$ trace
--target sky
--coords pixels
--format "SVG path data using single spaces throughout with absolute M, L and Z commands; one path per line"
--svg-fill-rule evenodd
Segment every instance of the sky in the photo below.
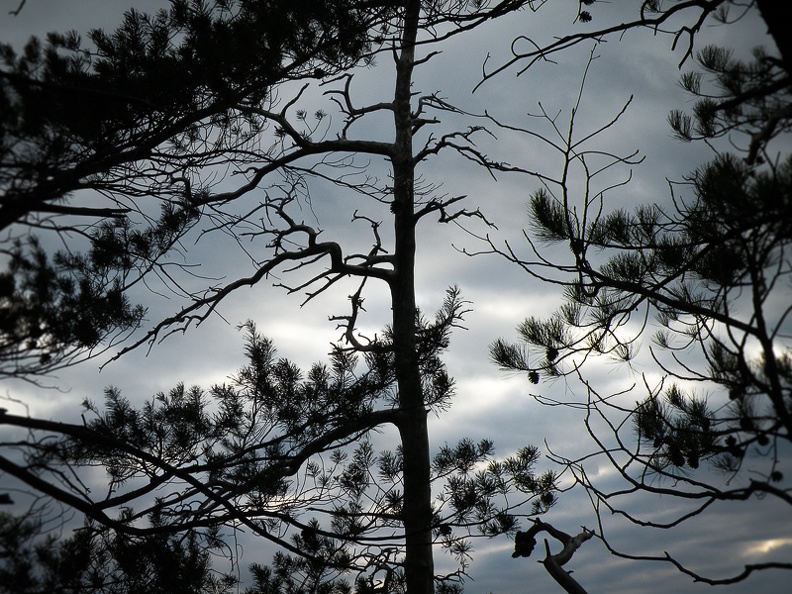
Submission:
M 456 284 L 472 305 L 463 330 L 456 331 L 445 360 L 458 388 L 451 411 L 429 421 L 434 447 L 463 438 L 494 438 L 498 454 L 506 456 L 527 443 L 547 447 L 570 458 L 593 448 L 576 410 L 541 406 L 532 395 L 563 400 L 582 397 L 582 387 L 571 381 L 531 385 L 525 377 L 505 374 L 489 361 L 488 345 L 498 337 L 515 338 L 515 326 L 527 316 L 549 315 L 560 302 L 556 288 L 536 281 L 497 255 L 465 255 L 487 248 L 476 237 L 455 226 L 443 226 L 427 221 L 419 231 L 417 283 L 419 304 L 428 314 L 440 307 L 445 289 Z M 276 344 L 279 354 L 305 366 L 323 359 L 339 333 L 327 315 L 345 312 L 346 291 L 325 295 L 301 307 L 302 298 L 269 285 L 241 290 L 220 307 L 222 315 L 146 351 L 137 350 L 99 369 L 102 360 L 90 361 L 49 378 L 54 390 L 10 382 L 0 390 L 15 401 L 2 404 L 14 412 L 53 418 L 78 418 L 82 398 L 101 400 L 103 387 L 116 385 L 132 400 L 141 401 L 180 382 L 205 386 L 224 381 L 244 363 L 242 337 L 235 326 L 251 318 Z M 618 124 L 597 139 L 598 146 L 622 155 L 637 150 L 646 159 L 639 165 L 614 171 L 615 180 L 632 174 L 631 183 L 608 194 L 609 207 L 669 202 L 667 178 L 678 179 L 713 155 L 703 144 L 684 144 L 674 139 L 665 117 L 672 108 L 691 108 L 691 100 L 678 85 L 680 51 L 670 52 L 671 38 L 641 30 L 597 46 L 575 125 L 581 136 L 611 120 L 632 95 L 632 102 Z M 435 92 L 472 114 L 486 111 L 501 121 L 550 135 L 549 122 L 534 117 L 542 106 L 564 126 L 574 105 L 591 45 L 575 49 L 518 76 L 513 68 L 471 92 L 480 80 L 482 62 L 489 53 L 492 65 L 507 56 L 510 41 L 522 33 L 547 41 L 559 31 L 573 30 L 574 2 L 550 2 L 535 14 L 527 10 L 443 45 L 443 52 L 419 70 L 414 89 L 427 93 Z M 608 535 L 619 548 L 635 553 L 662 555 L 664 550 L 715 577 L 731 576 L 738 565 L 792 558 L 792 522 L 788 510 L 769 501 L 722 505 L 672 531 L 646 531 L 606 517 Z M 528 254 L 520 233 L 529 226 L 526 201 L 540 186 L 535 178 L 504 174 L 494 180 L 465 160 L 448 156 L 433 161 L 422 173 L 450 196 L 466 193 L 469 205 L 480 207 L 498 228 L 470 227 L 475 234 L 488 233 L 495 245 L 509 244 Z M 666 564 L 617 560 L 595 539 L 584 544 L 567 567 L 590 593 L 635 594 L 663 591 L 694 594 L 712 589 L 695 583 Z M 0 0 L 0 39 L 18 47 L 31 33 L 114 25 L 131 0 L 28 0 L 20 16 L 7 16 L 19 1 Z M 561 591 L 534 558 L 512 560 L 512 542 L 503 536 L 492 541 L 477 541 L 466 592 L 511 594 Z M 495 131 L 496 138 L 482 142 L 490 156 L 544 172 L 556 173 L 561 163 L 547 146 L 531 136 Z M 359 237 L 361 230 L 349 223 L 351 211 L 366 205 L 318 187 L 311 198 L 316 216 L 329 237 Z M 201 273 L 232 279 L 247 267 L 244 256 L 229 243 L 217 237 L 189 247 L 188 260 L 202 262 Z M 632 369 L 599 361 L 588 368 L 589 378 L 602 392 L 622 390 L 646 375 L 657 381 L 657 371 L 643 358 Z M 565 492 L 546 519 L 562 530 L 575 534 L 581 526 L 594 527 L 594 514 L 583 491 Z M 696 44 L 724 42 L 743 51 L 765 40 L 763 24 L 749 18 L 729 28 L 704 27 Z M 377 66 L 357 72 L 353 88 L 360 102 L 388 98 L 388 56 L 380 56 Z M 766 572 L 744 584 L 718 587 L 723 594 L 781 592 L 789 579 L 781 572 Z M 367 314 L 360 327 L 373 333 L 387 323 L 388 304 L 384 291 L 375 289 L 367 295 Z M 666 517 L 681 510 L 678 501 L 647 496 L 635 502 L 635 509 L 654 517 Z M 179 302 L 174 296 L 144 295 L 151 320 L 175 310 Z M 617 20 L 633 18 L 635 2 L 615 0 L 593 14 Z M 605 484 L 613 478 L 605 465 L 594 469 Z M 134 2 L 141 11 L 160 5 L 158 0 Z M 359 133 L 382 134 L 375 124 Z M 553 468 L 548 460 L 540 468 Z

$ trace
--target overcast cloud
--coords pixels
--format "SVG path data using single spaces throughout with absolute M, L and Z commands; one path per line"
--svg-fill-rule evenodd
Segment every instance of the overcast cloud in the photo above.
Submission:
M 455 226 L 440 226 L 427 220 L 419 232 L 418 304 L 429 314 L 440 306 L 445 288 L 456 284 L 473 304 L 464 329 L 456 332 L 445 361 L 457 382 L 457 398 L 450 412 L 430 422 L 434 446 L 464 438 L 494 437 L 498 453 L 505 456 L 523 445 L 547 443 L 554 451 L 571 457 L 593 448 L 574 410 L 540 406 L 530 394 L 564 400 L 582 387 L 561 381 L 533 386 L 523 377 L 506 376 L 489 361 L 488 345 L 498 337 L 513 338 L 515 326 L 526 316 L 548 314 L 560 303 L 555 288 L 539 283 L 497 256 L 466 257 L 461 250 L 477 251 L 486 247 Z M 243 364 L 242 338 L 234 326 L 252 318 L 262 333 L 274 339 L 280 354 L 304 366 L 323 359 L 339 333 L 327 315 L 344 312 L 348 287 L 300 306 L 302 298 L 264 284 L 235 293 L 212 319 L 182 336 L 174 336 L 150 351 L 134 351 L 99 371 L 96 360 L 64 372 L 50 382 L 60 390 L 45 390 L 14 382 L 1 387 L 3 393 L 28 404 L 30 415 L 61 418 L 78 417 L 82 398 L 101 399 L 104 386 L 117 385 L 127 397 L 140 401 L 179 382 L 204 386 L 223 381 Z M 634 94 L 632 104 L 618 125 L 600 138 L 604 148 L 624 155 L 637 149 L 646 160 L 633 169 L 633 182 L 609 194 L 610 206 L 628 206 L 669 200 L 666 178 L 678 179 L 713 155 L 703 144 L 683 144 L 673 139 L 665 118 L 672 108 L 690 108 L 691 101 L 677 85 L 679 52 L 670 54 L 671 38 L 641 31 L 597 47 L 578 118 L 580 133 L 608 122 Z M 415 91 L 435 92 L 469 112 L 488 112 L 502 121 L 536 130 L 545 124 L 525 114 L 537 114 L 539 102 L 564 123 L 575 100 L 590 46 L 556 56 L 558 64 L 542 64 L 519 77 L 511 70 L 470 93 L 480 78 L 481 63 L 489 52 L 494 63 L 507 54 L 510 40 L 522 33 L 546 40 L 571 26 L 571 2 L 550 2 L 537 15 L 526 11 L 448 43 L 441 54 L 419 70 Z M 661 555 L 665 550 L 705 573 L 722 578 L 736 573 L 734 563 L 755 563 L 792 558 L 792 524 L 788 511 L 763 500 L 710 509 L 705 517 L 670 532 L 646 531 L 606 518 L 609 537 L 624 551 Z M 508 241 L 522 250 L 521 230 L 528 226 L 526 203 L 539 182 L 526 177 L 503 175 L 496 181 L 466 161 L 449 155 L 432 161 L 422 173 L 450 195 L 467 194 L 498 228 L 488 231 L 495 242 Z M 631 594 L 667 592 L 696 594 L 712 587 L 695 583 L 669 565 L 622 561 L 610 555 L 598 540 L 590 540 L 578 552 L 568 567 L 590 593 Z M 0 0 L 0 38 L 18 47 L 31 33 L 114 25 L 130 2 L 119 0 L 29 0 L 18 18 L 7 16 L 19 0 Z M 466 590 L 469 594 L 561 591 L 534 558 L 512 560 L 512 541 L 503 537 L 487 542 L 477 541 Z M 366 249 L 366 228 L 348 223 L 353 209 L 366 207 L 360 200 L 318 188 L 311 193 L 315 212 L 328 238 L 358 236 Z M 528 137 L 497 133 L 499 139 L 484 143 L 490 156 L 551 174 L 558 171 L 559 161 L 540 143 Z M 232 279 L 250 269 L 242 254 L 230 244 L 202 242 L 187 260 L 202 262 L 202 273 Z M 563 494 L 547 519 L 558 528 L 574 534 L 582 526 L 594 527 L 594 515 L 583 491 Z M 702 31 L 698 43 L 723 41 L 744 50 L 764 40 L 762 23 L 746 21 L 739 25 Z M 383 100 L 390 92 L 388 55 L 382 55 L 376 68 L 361 72 L 352 89 L 366 99 Z M 624 389 L 639 378 L 636 372 L 617 365 L 592 365 L 589 378 L 600 391 Z M 717 589 L 724 594 L 786 592 L 790 578 L 781 572 L 767 572 L 747 583 Z M 366 299 L 368 314 L 360 326 L 374 333 L 387 323 L 388 306 L 384 291 L 373 289 Z M 673 513 L 680 502 L 646 497 L 636 504 L 648 514 Z M 179 300 L 145 296 L 152 320 L 177 310 Z M 616 0 L 602 8 L 632 18 L 634 1 Z M 133 3 L 143 11 L 159 5 L 153 0 Z M 652 372 L 652 365 L 639 361 L 636 370 Z M 243 563 L 268 559 L 245 557 Z

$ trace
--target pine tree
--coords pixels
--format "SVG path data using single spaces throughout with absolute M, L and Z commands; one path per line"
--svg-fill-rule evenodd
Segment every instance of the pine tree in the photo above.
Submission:
M 278 83 L 331 76 L 362 60 L 372 51 L 371 29 L 391 12 L 386 3 L 311 2 L 174 0 L 168 9 L 152 15 L 130 10 L 117 31 L 90 30 L 87 43 L 77 32 L 49 34 L 46 40 L 34 38 L 19 52 L 5 43 L 0 49 L 0 224 L 5 271 L 0 274 L 0 375 L 32 380 L 120 342 L 142 324 L 144 308 L 131 303 L 126 292 L 144 278 L 162 272 L 162 262 L 177 249 L 179 240 L 197 224 L 209 190 L 191 182 L 191 171 L 232 162 L 242 167 L 248 146 L 260 135 L 262 123 L 248 109 L 272 100 Z
M 416 594 L 457 589 L 468 564 L 470 536 L 514 533 L 520 515 L 538 515 L 554 503 L 554 474 L 534 475 L 539 452 L 532 446 L 496 460 L 492 443 L 463 441 L 431 455 L 427 415 L 442 412 L 454 390 L 439 357 L 466 306 L 453 288 L 435 320 L 425 320 L 417 309 L 415 276 L 418 228 L 435 214 L 442 223 L 487 219 L 425 181 L 417 170 L 440 152 L 455 153 L 485 168 L 497 168 L 474 144 L 481 123 L 435 136 L 427 130 L 463 113 L 437 94 L 422 95 L 415 87 L 415 70 L 436 56 L 434 45 L 521 9 L 527 2 L 326 2 L 201 1 L 174 3 L 171 11 L 151 17 L 131 12 L 118 33 L 91 35 L 102 57 L 95 65 L 96 81 L 111 81 L 113 94 L 124 97 L 140 89 L 142 101 L 120 100 L 128 115 L 116 113 L 111 100 L 100 123 L 110 125 L 108 137 L 123 153 L 99 151 L 96 166 L 67 189 L 105 189 L 124 206 L 148 196 L 165 204 L 160 214 L 138 209 L 152 224 L 140 230 L 130 218 L 109 218 L 99 227 L 111 264 L 144 275 L 153 270 L 170 280 L 162 259 L 182 239 L 220 231 L 238 240 L 252 268 L 249 275 L 195 288 L 177 284 L 177 293 L 189 302 L 124 347 L 128 350 L 185 330 L 216 312 L 227 295 L 277 274 L 286 290 L 319 300 L 337 286 L 352 286 L 346 313 L 331 316 L 344 335 L 329 364 L 302 371 L 288 361 L 275 359 L 272 345 L 249 326 L 248 363 L 232 384 L 204 390 L 180 385 L 138 410 L 114 388 L 107 391 L 105 409 L 88 404 L 94 418 L 83 427 L 4 414 L 0 422 L 33 430 L 23 462 L 0 456 L 0 469 L 109 528 L 134 538 L 217 526 L 242 530 L 280 545 L 286 552 L 273 564 L 283 575 L 257 571 L 258 586 L 266 591 L 273 579 L 310 584 L 314 591 L 335 586 L 350 571 L 362 592 L 384 579 L 395 590 Z M 360 252 L 348 234 L 334 240 L 305 214 L 314 199 L 312 189 L 324 183 L 366 199 L 368 211 L 351 213 L 353 224 L 370 230 L 370 246 Z M 393 60 L 392 93 L 372 104 L 358 105 L 353 66 L 372 64 L 374 58 Z M 358 332 L 368 286 L 378 282 L 387 292 L 390 315 L 381 334 L 365 337 Z M 76 471 L 100 463 L 110 476 L 107 495 L 93 496 L 78 483 L 51 481 L 65 468 Z M 383 426 L 397 432 L 398 447 L 377 453 L 366 436 Z M 460 562 L 458 572 L 437 577 L 433 553 L 440 544 Z M 387 116 L 390 128 L 373 139 L 357 137 L 362 122 Z M 344 22 L 363 35 L 340 49 L 334 38 Z M 95 122 L 78 122 L 70 133 L 96 138 Z M 26 189 L 40 204 L 51 205 L 44 185 Z M 313 109 L 309 95 L 316 88 L 328 109 Z M 219 171 L 230 171 L 223 185 L 215 182 Z M 53 444 L 46 432 L 65 437 Z M 307 511 L 325 518 L 314 524 Z
M 782 454 L 792 434 L 792 345 L 789 340 L 789 251 L 792 238 L 792 161 L 785 143 L 792 121 L 792 63 L 785 52 L 789 41 L 775 36 L 780 55 L 759 47 L 747 61 L 734 58 L 731 49 L 708 46 L 694 51 L 695 29 L 682 26 L 674 39 L 690 36 L 685 60 L 694 57 L 698 69 L 683 74 L 679 82 L 696 100 L 691 114 L 676 109 L 668 117 L 675 134 L 683 141 L 729 142 L 726 149 L 672 186 L 671 204 L 609 210 L 604 196 L 619 191 L 621 182 L 596 192 L 595 175 L 607 168 L 595 163 L 596 150 L 567 142 L 566 172 L 579 165 L 588 193 L 578 202 L 568 177 L 533 194 L 530 205 L 533 226 L 529 239 L 534 258 L 527 260 L 510 251 L 503 254 L 533 275 L 563 285 L 564 303 L 550 318 L 530 317 L 518 327 L 519 343 L 498 339 L 491 347 L 492 358 L 505 369 L 526 372 L 532 384 L 563 376 L 580 378 L 586 393 L 586 428 L 594 440 L 597 458 L 606 457 L 624 483 L 614 488 L 604 488 L 586 472 L 591 456 L 557 457 L 601 508 L 618 513 L 638 525 L 671 528 L 689 518 L 702 514 L 715 502 L 768 498 L 791 504 Z M 604 355 L 628 365 L 640 354 L 642 341 L 648 344 L 650 368 L 663 377 L 658 385 L 644 379 L 646 392 L 632 408 L 624 403 L 625 394 L 604 393 L 588 379 L 588 362 Z M 732 1 L 706 4 L 680 3 L 666 9 L 658 2 L 643 2 L 641 20 L 620 26 L 618 30 L 659 24 L 682 10 L 700 10 L 700 23 L 711 17 L 727 24 Z M 690 508 L 678 517 L 660 524 L 629 511 L 628 496 L 639 493 L 689 500 Z M 643 558 L 669 562 L 696 580 L 712 584 L 741 582 L 758 570 L 792 568 L 784 562 L 747 566 L 726 579 L 701 574 L 667 553 Z M 543 254 L 541 241 L 569 246 L 564 260 Z M 601 29 L 553 46 L 554 50 L 609 32 Z M 757 2 L 754 8 L 766 19 L 774 3 Z M 627 158 L 604 154 L 609 166 L 627 162 Z M 637 558 L 630 551 L 614 551 L 622 557 Z M 771 34 L 779 29 L 768 21 Z

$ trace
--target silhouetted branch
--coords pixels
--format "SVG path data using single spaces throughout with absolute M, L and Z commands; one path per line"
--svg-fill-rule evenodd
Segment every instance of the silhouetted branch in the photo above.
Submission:
M 563 589 L 570 594 L 587 594 L 587 592 L 562 566 L 569 562 L 577 549 L 595 534 L 584 527 L 580 533 L 573 537 L 557 529 L 551 525 L 538 519 L 533 519 L 534 525 L 525 532 L 518 531 L 515 536 L 515 550 L 511 557 L 529 557 L 536 544 L 536 535 L 542 532 L 546 532 L 561 543 L 563 547 L 561 551 L 555 554 L 551 553 L 549 543 L 545 540 L 546 556 L 542 562 L 548 572 Z
M 20 2 L 17 8 L 10 11 L 8 13 L 14 16 L 18 16 L 21 12 L 26 3 L 27 0 L 20 0 Z

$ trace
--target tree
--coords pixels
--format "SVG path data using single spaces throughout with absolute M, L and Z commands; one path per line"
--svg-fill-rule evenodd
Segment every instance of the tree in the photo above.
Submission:
M 579 41 L 640 26 L 659 26 L 680 10 L 701 11 L 693 25 L 679 27 L 674 40 L 688 34 L 690 43 L 685 59 L 694 54 L 699 70 L 681 75 L 681 85 L 697 99 L 692 115 L 674 110 L 668 119 L 679 138 L 686 141 L 727 139 L 730 146 L 678 183 L 670 183 L 672 204 L 609 210 L 603 197 L 627 183 L 626 179 L 597 187 L 602 155 L 573 138 L 571 123 L 558 148 L 564 159 L 564 174 L 534 194 L 531 201 L 533 233 L 528 235 L 532 258 L 519 255 L 516 248 L 495 248 L 535 277 L 564 287 L 564 303 L 550 319 L 528 318 L 518 328 L 520 343 L 497 340 L 491 348 L 492 358 L 505 369 L 527 372 L 533 383 L 563 376 L 578 377 L 586 388 L 585 425 L 595 444 L 595 452 L 571 458 L 557 452 L 554 457 L 591 496 L 598 518 L 598 536 L 620 557 L 667 561 L 695 580 L 711 584 L 737 583 L 764 569 L 792 569 L 787 561 L 747 565 L 727 577 L 708 576 L 669 554 L 644 556 L 611 547 L 602 511 L 618 514 L 639 526 L 670 529 L 707 511 L 714 503 L 764 498 L 792 505 L 785 468 L 792 425 L 792 346 L 789 341 L 789 246 L 792 235 L 792 165 L 786 144 L 791 106 L 789 44 L 771 20 L 777 5 L 761 1 L 750 4 L 765 20 L 781 55 L 759 48 L 750 60 L 737 60 L 728 49 L 707 46 L 694 53 L 693 37 L 710 15 L 726 23 L 731 2 L 680 2 L 665 10 L 657 2 L 643 2 L 640 21 L 560 40 L 547 49 L 555 52 Z M 652 334 L 649 354 L 658 374 L 643 375 L 645 394 L 637 403 L 629 399 L 638 388 L 627 386 L 624 393 L 604 393 L 586 377 L 590 361 L 603 355 L 628 364 L 639 355 L 640 340 Z M 690 502 L 683 513 L 661 522 L 630 512 L 630 503 L 642 495 L 662 495 Z M 623 481 L 616 487 L 603 486 L 586 471 L 601 458 L 609 462 Z M 572 189 L 574 170 L 579 173 L 588 192 L 578 201 Z M 566 256 L 543 251 L 540 241 L 568 245 Z M 607 168 L 626 161 L 609 154 Z
M 52 532 L 43 537 L 46 509 L 35 509 L 20 516 L 0 512 L 0 590 L 3 594 L 76 593 L 88 592 L 110 594 L 194 592 L 218 594 L 231 591 L 236 579 L 211 572 L 211 553 L 220 546 L 218 539 L 202 542 L 194 531 L 180 536 L 162 535 L 133 539 L 102 530 L 90 523 L 67 537 L 57 538 Z
M 332 584 L 335 572 L 356 570 L 364 581 L 379 571 L 395 590 L 432 593 L 436 580 L 450 588 L 464 574 L 468 531 L 487 535 L 513 532 L 517 526 L 515 504 L 497 499 L 515 488 L 529 516 L 547 509 L 554 501 L 554 474 L 533 475 L 538 451 L 529 447 L 504 460 L 494 460 L 491 442 L 462 442 L 431 456 L 426 415 L 441 411 L 454 388 L 438 358 L 465 307 L 457 291 L 452 289 L 435 322 L 423 321 L 416 307 L 415 284 L 417 226 L 435 214 L 443 223 L 487 219 L 478 211 L 460 206 L 464 197 L 447 197 L 422 181 L 418 168 L 441 152 L 452 151 L 488 169 L 497 167 L 472 143 L 480 125 L 435 136 L 425 132 L 447 117 L 467 116 L 438 95 L 415 95 L 414 70 L 434 56 L 434 45 L 522 8 L 531 2 L 368 2 L 337 3 L 344 19 L 331 10 L 332 23 L 353 22 L 366 34 L 348 61 L 328 59 L 329 43 L 306 57 L 300 51 L 330 36 L 321 26 L 327 3 L 280 3 L 258 2 L 216 2 L 214 13 L 203 3 L 175 3 L 173 11 L 153 19 L 132 14 L 117 35 L 93 38 L 102 56 L 96 72 L 125 73 L 130 62 L 136 77 L 116 91 L 140 87 L 180 99 L 173 114 L 154 111 L 151 135 L 130 145 L 144 149 L 94 165 L 101 187 L 130 200 L 149 195 L 164 200 L 163 225 L 154 221 L 153 238 L 165 226 L 164 248 L 149 250 L 148 237 L 112 220 L 100 228 L 110 254 L 125 261 L 128 245 L 141 250 L 146 267 L 161 271 L 161 255 L 187 233 L 224 232 L 245 245 L 253 269 L 250 274 L 217 286 L 175 287 L 192 301 L 126 348 L 136 348 L 208 318 L 228 295 L 276 273 L 291 272 L 297 280 L 285 288 L 313 299 L 351 280 L 348 314 L 334 316 L 344 337 L 328 367 L 317 366 L 304 375 L 287 361 L 275 361 L 271 344 L 250 329 L 247 366 L 232 385 L 204 391 L 180 386 L 137 411 L 113 389 L 107 392 L 107 413 L 89 405 L 96 417 L 82 426 L 4 414 L 0 422 L 42 433 L 15 447 L 26 449 L 26 460 L 0 457 L 1 470 L 121 533 L 143 536 L 219 526 L 238 527 L 275 542 L 304 561 L 283 561 L 282 565 L 308 571 L 312 585 Z M 372 240 L 367 250 L 325 239 L 318 227 L 305 223 L 299 210 L 322 183 L 367 198 L 367 211 L 353 213 L 353 223 L 368 226 Z M 319 13 L 286 45 L 295 70 L 284 70 L 280 53 L 270 57 L 267 43 L 251 57 L 218 51 L 233 33 L 242 55 L 258 38 L 260 21 L 273 7 L 285 10 L 285 22 L 276 21 L 273 32 L 286 31 L 305 5 Z M 378 52 L 393 59 L 393 96 L 364 106 L 355 101 L 353 63 L 369 61 Z M 382 281 L 392 314 L 383 333 L 366 337 L 358 332 L 367 284 Z M 109 472 L 111 489 L 101 498 L 70 476 L 72 469 L 99 463 Z M 327 111 L 308 109 L 312 78 L 325 87 L 324 100 L 344 120 L 332 136 Z M 398 431 L 398 448 L 376 455 L 364 437 L 386 425 Z M 451 576 L 435 576 L 433 550 L 440 542 L 463 562 Z M 390 120 L 390 140 L 358 139 L 362 121 L 385 116 Z M 172 49 L 170 22 L 183 26 L 188 42 L 195 28 L 208 51 L 198 43 Z M 225 167 L 235 174 L 231 190 L 210 181 Z M 121 136 L 138 131 L 139 120 L 112 120 Z M 330 518 L 330 523 L 307 523 L 297 512 L 305 509 Z M 259 79 L 261 61 L 273 60 L 278 76 Z M 285 100 L 265 86 L 283 78 L 305 83 L 277 87 Z M 392 222 L 390 246 L 380 230 L 383 217 Z M 382 177 L 363 159 L 385 161 Z M 173 88 L 156 85 L 172 74 L 177 77 Z M 359 443 L 348 460 L 338 448 Z M 168 135 L 171 116 L 179 121 L 175 136 Z M 431 491 L 438 480 L 447 481 L 439 496 Z M 165 485 L 179 485 L 179 490 L 158 496 Z M 359 357 L 367 364 L 364 373 L 354 372 Z M 188 86 L 183 95 L 178 77 L 186 73 Z M 384 487 L 371 479 L 376 466 Z M 263 570 L 258 575 L 263 589 L 269 582 Z M 238 69 L 254 78 L 233 78 Z M 185 71 L 172 72 L 176 58 Z M 118 506 L 136 508 L 119 515 Z
M 7 269 L 0 274 L 0 375 L 32 380 L 123 340 L 141 324 L 145 311 L 129 301 L 128 292 L 148 277 L 171 278 L 164 260 L 179 248 L 179 240 L 198 223 L 201 209 L 212 203 L 208 189 L 192 182 L 191 171 L 233 161 L 240 167 L 252 157 L 247 148 L 259 136 L 261 123 L 245 109 L 273 100 L 273 88 L 284 81 L 328 77 L 363 59 L 372 51 L 369 31 L 392 10 L 384 3 L 311 2 L 174 0 L 169 10 L 150 15 L 131 10 L 116 32 L 90 31 L 88 47 L 76 32 L 50 34 L 45 43 L 34 37 L 20 53 L 3 44 L 0 77 L 0 229 L 5 233 L 2 251 Z M 201 135 L 211 128 L 211 138 Z
M 178 385 L 137 409 L 114 388 L 107 389 L 104 410 L 86 401 L 84 426 L 5 415 L 4 423 L 37 431 L 41 436 L 24 444 L 25 458 L 20 464 L 0 458 L 0 468 L 44 494 L 85 514 L 97 529 L 84 528 L 85 546 L 96 546 L 112 555 L 116 546 L 143 547 L 128 552 L 132 559 L 154 539 L 167 547 L 189 537 L 193 551 L 200 539 L 218 543 L 220 527 L 242 531 L 286 549 L 274 561 L 279 579 L 301 582 L 308 592 L 331 591 L 352 570 L 361 591 L 384 579 L 389 591 L 403 591 L 412 570 L 401 557 L 407 493 L 405 445 L 378 453 L 369 437 L 376 428 L 397 421 L 401 413 L 392 353 L 387 348 L 366 354 L 361 371 L 356 357 L 337 346 L 329 365 L 316 365 L 304 373 L 288 360 L 277 358 L 272 343 L 248 324 L 247 363 L 230 383 L 205 390 Z M 455 446 L 443 446 L 431 460 L 429 483 L 434 490 L 429 519 L 430 543 L 437 542 L 459 561 L 459 571 L 432 579 L 448 589 L 465 575 L 469 554 L 468 538 L 514 532 L 520 512 L 536 516 L 554 504 L 554 474 L 535 475 L 539 450 L 528 447 L 505 459 L 495 459 L 493 443 L 462 440 Z M 443 410 L 452 395 L 454 386 L 438 357 L 462 311 L 457 294 L 453 292 L 434 322 L 420 322 L 418 351 L 425 410 Z M 109 476 L 104 496 L 95 497 L 83 470 L 98 466 Z M 273 577 L 270 570 L 254 563 L 254 575 L 262 592 Z M 104 540 L 111 529 L 115 536 L 94 545 L 95 529 Z M 387 331 L 379 343 L 386 346 L 394 337 Z

